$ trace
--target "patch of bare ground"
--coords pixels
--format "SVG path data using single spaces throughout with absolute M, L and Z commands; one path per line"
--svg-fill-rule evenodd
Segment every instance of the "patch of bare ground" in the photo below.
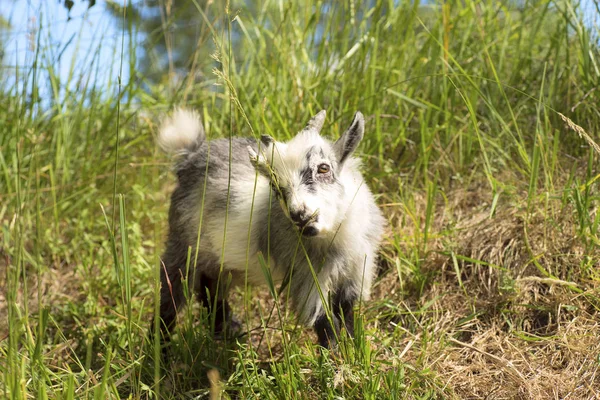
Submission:
M 588 399 L 600 397 L 600 288 L 599 270 L 600 254 L 596 245 L 589 245 L 578 232 L 575 209 L 568 202 L 527 210 L 527 205 L 500 200 L 494 216 L 490 218 L 490 203 L 485 204 L 484 190 L 474 188 L 470 190 L 459 189 L 446 193 L 444 202 L 435 214 L 432 238 L 422 256 L 420 271 L 430 277 L 420 293 L 409 289 L 402 291 L 397 271 L 393 269 L 386 272 L 375 288 L 374 298 L 398 304 L 402 316 L 378 322 L 397 334 L 400 348 L 410 345 L 407 351 L 403 351 L 403 362 L 431 369 L 457 397 L 468 399 Z M 408 248 L 417 228 L 410 225 L 397 225 L 398 235 L 406 239 Z

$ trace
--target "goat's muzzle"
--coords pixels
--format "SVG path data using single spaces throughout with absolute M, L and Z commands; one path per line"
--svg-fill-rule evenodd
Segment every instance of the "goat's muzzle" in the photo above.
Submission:
M 290 218 L 298 228 L 304 236 L 316 236 L 319 231 L 313 224 L 317 222 L 318 216 L 314 214 L 310 215 L 303 211 L 290 211 Z

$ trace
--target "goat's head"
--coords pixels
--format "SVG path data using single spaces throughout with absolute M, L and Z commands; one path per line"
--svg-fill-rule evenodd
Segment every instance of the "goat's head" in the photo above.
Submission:
M 334 232 L 343 220 L 348 206 L 342 171 L 364 135 L 364 118 L 360 111 L 356 113 L 350 127 L 336 142 L 332 143 L 320 136 L 326 115 L 326 111 L 321 111 L 312 118 L 304 129 L 288 142 L 278 142 L 269 136 L 264 135 L 260 138 L 262 143 L 259 155 L 249 148 L 251 162 L 259 173 L 268 178 L 275 193 L 279 198 L 284 212 L 305 236 L 323 235 Z

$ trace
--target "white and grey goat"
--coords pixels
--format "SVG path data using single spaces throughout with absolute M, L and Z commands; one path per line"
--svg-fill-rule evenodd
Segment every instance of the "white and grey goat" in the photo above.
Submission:
M 364 135 L 364 116 L 358 111 L 348 129 L 334 144 L 320 136 L 326 113 L 322 111 L 315 115 L 304 129 L 288 142 L 278 142 L 266 135 L 262 135 L 260 146 L 253 138 L 237 138 L 206 141 L 200 118 L 193 112 L 178 110 L 160 128 L 159 145 L 177 156 L 175 169 L 179 183 L 172 195 L 169 217 L 169 233 L 163 263 L 160 313 L 163 333 L 166 337 L 174 324 L 178 307 L 184 304 L 183 279 L 189 270 L 189 282 L 201 302 L 213 313 L 214 329 L 219 332 L 230 315 L 224 287 L 247 283 L 257 285 L 266 283 L 265 269 L 268 268 L 274 282 L 286 284 L 294 308 L 303 323 L 314 327 L 322 347 L 334 346 L 342 328 L 353 335 L 353 306 L 358 298 L 368 299 L 375 268 L 376 255 L 382 236 L 384 219 L 359 171 L 359 161 L 352 155 Z

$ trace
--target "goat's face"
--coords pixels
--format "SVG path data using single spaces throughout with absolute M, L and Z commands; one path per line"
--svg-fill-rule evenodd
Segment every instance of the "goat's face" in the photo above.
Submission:
M 325 117 L 325 111 L 321 111 L 311 119 L 306 127 L 287 143 L 277 142 L 269 136 L 261 136 L 262 148 L 259 155 L 249 148 L 251 161 L 259 173 L 268 178 L 275 193 L 279 198 L 284 212 L 305 236 L 327 235 L 335 232 L 344 218 L 347 209 L 345 189 L 341 177 L 341 173 L 345 163 L 356 148 L 364 134 L 364 116 L 358 111 L 349 129 L 334 144 L 319 136 Z

